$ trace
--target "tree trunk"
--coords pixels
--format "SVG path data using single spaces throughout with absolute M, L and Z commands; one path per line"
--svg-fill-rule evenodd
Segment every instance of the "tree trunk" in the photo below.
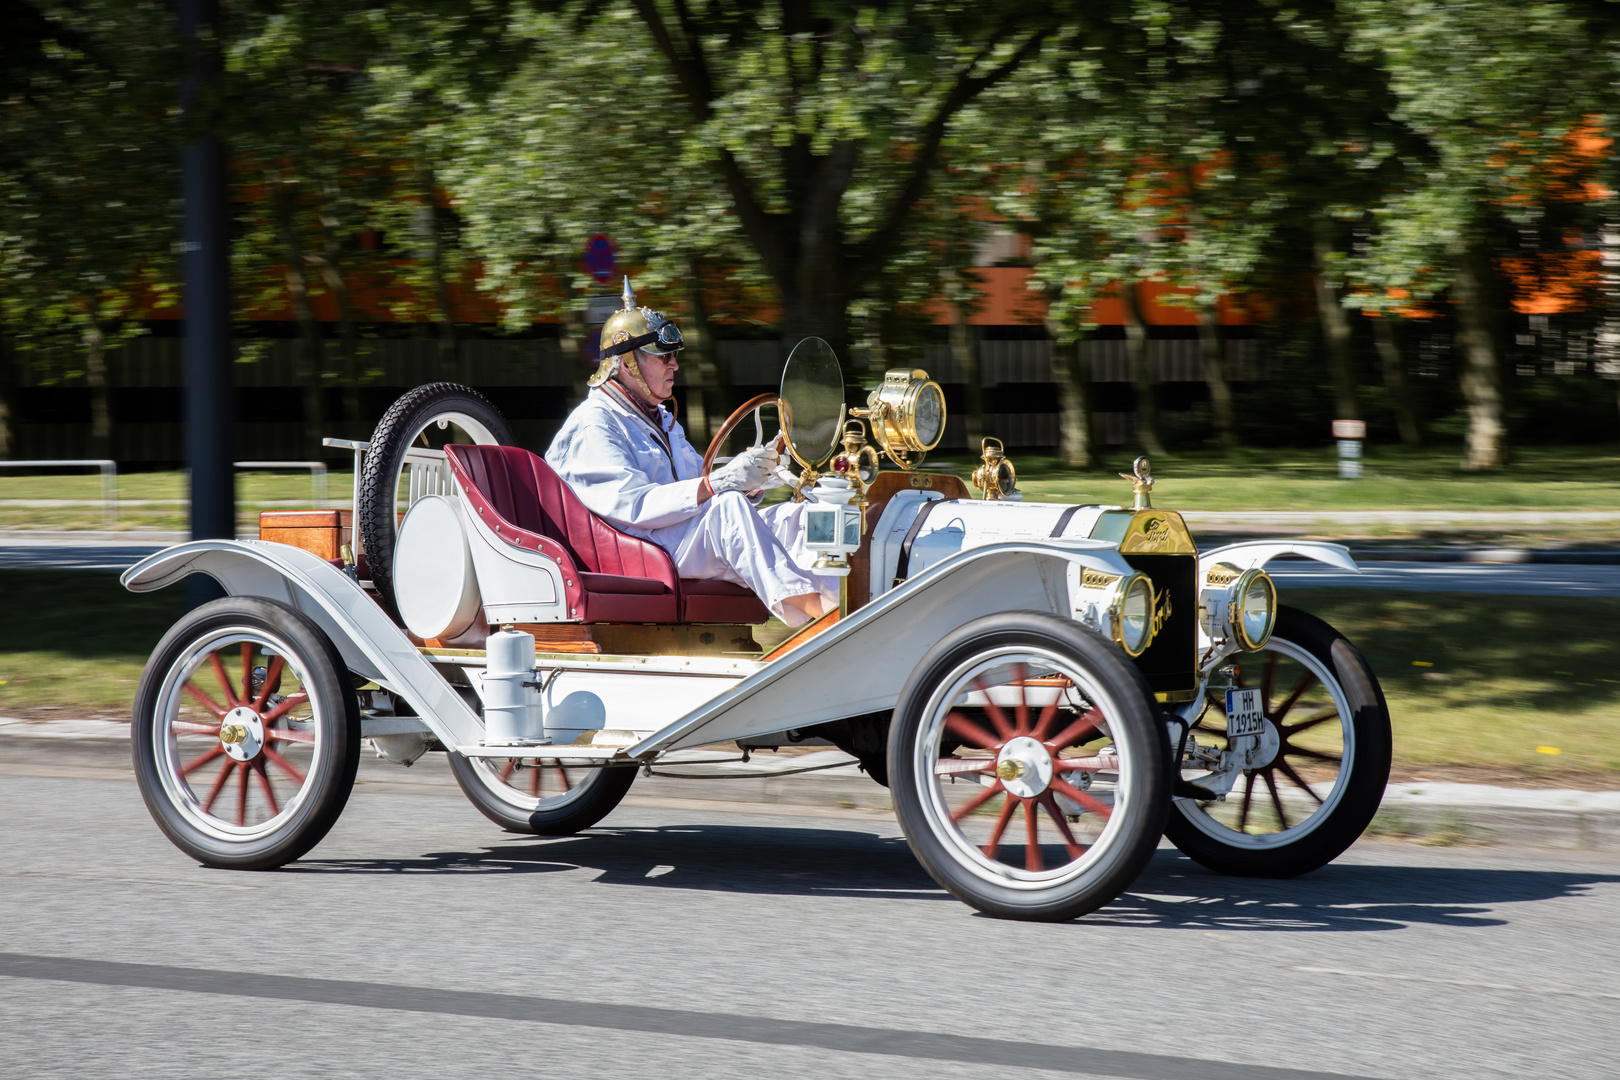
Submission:
M 584 400 L 589 391 L 588 380 L 596 365 L 586 359 L 587 330 L 586 314 L 581 302 L 582 297 L 575 287 L 567 268 L 557 271 L 556 276 L 563 299 L 563 313 L 559 328 L 559 347 L 568 375 L 572 394 L 571 409 Z M 598 349 L 590 348 L 589 355 L 594 358 Z
M 19 451 L 14 389 L 16 357 L 11 341 L 0 335 L 0 460 L 9 460 L 17 455 Z
M 91 392 L 91 415 L 90 456 L 99 459 L 110 459 L 110 409 L 106 362 L 106 337 L 94 299 L 87 302 L 86 323 L 83 334 L 86 364 L 86 380 Z
M 342 386 L 345 424 L 352 438 L 363 439 L 367 435 L 361 431 L 363 422 L 359 392 L 362 376 L 359 353 L 359 332 L 352 296 L 342 269 L 339 222 L 332 212 L 329 200 L 322 208 L 320 219 L 323 247 L 319 268 L 325 286 L 334 296 L 338 308 L 343 377 Z M 334 193 L 330 189 L 325 193 L 330 201 Z
M 682 366 L 687 372 L 688 398 L 685 426 L 689 437 L 696 445 L 705 446 L 713 430 L 717 429 L 728 413 L 726 388 L 721 386 L 716 362 L 717 344 L 713 336 L 702 291 L 702 277 L 697 259 L 688 255 L 685 260 L 688 320 L 689 325 L 683 335 L 687 345 L 682 355 Z
M 1148 351 L 1147 329 L 1143 317 L 1139 291 L 1140 282 L 1133 280 L 1120 283 L 1120 290 L 1124 308 L 1127 355 L 1135 397 L 1137 438 L 1144 451 L 1150 455 L 1163 455 L 1165 451 L 1159 435 L 1159 415 L 1155 374 Z
M 1613 380 L 1616 390 L 1616 406 L 1620 409 L 1620 199 L 1612 198 L 1606 201 L 1606 213 L 1601 235 L 1603 274 L 1602 284 L 1604 307 L 1597 334 L 1597 370 L 1601 376 Z M 1620 139 L 1610 145 L 1610 189 L 1620 191 Z
M 1211 303 L 1200 306 L 1197 313 L 1200 357 L 1210 400 L 1216 434 L 1221 447 L 1235 448 L 1239 443 L 1236 426 L 1231 388 L 1226 376 L 1223 336 L 1220 329 L 1216 305 Z
M 1338 289 L 1331 284 L 1328 275 L 1329 265 L 1333 251 L 1331 238 L 1326 234 L 1327 225 L 1319 223 L 1313 246 L 1315 266 L 1315 293 L 1327 356 L 1330 379 L 1334 392 L 1334 419 L 1349 420 L 1360 419 L 1357 389 L 1351 344 L 1351 324 L 1347 313 L 1341 302 Z
M 949 345 L 953 366 L 964 387 L 967 407 L 966 424 L 967 449 L 972 453 L 979 453 L 984 433 L 983 381 L 979 354 L 968 319 L 968 287 L 963 277 L 963 271 L 959 268 L 948 273 L 945 298 L 950 308 Z
M 1380 361 L 1382 375 L 1395 416 L 1398 433 L 1403 446 L 1414 447 L 1421 445 L 1422 440 L 1405 379 L 1403 359 L 1397 339 L 1393 316 L 1384 313 L 1369 316 Z
M 1498 470 L 1507 463 L 1507 441 L 1503 415 L 1499 350 L 1496 338 L 1492 306 L 1488 297 L 1489 253 L 1477 240 L 1458 250 L 1457 273 L 1450 292 L 1458 323 L 1458 338 L 1463 356 L 1462 385 L 1469 421 L 1463 468 L 1470 471 Z
M 284 277 L 291 307 L 299 332 L 294 361 L 295 377 L 302 391 L 305 454 L 312 460 L 323 460 L 324 415 L 322 386 L 324 370 L 324 341 L 310 301 L 305 255 L 295 220 L 296 186 L 272 180 L 271 185 L 274 215 L 283 251 Z
M 1060 407 L 1060 429 L 1059 458 L 1064 466 L 1072 468 L 1088 468 L 1092 463 L 1094 452 L 1094 437 L 1092 419 L 1092 397 L 1089 373 L 1085 366 L 1081 334 L 1074 334 L 1072 340 L 1065 340 L 1067 328 L 1059 320 L 1049 317 L 1045 321 L 1045 329 L 1052 343 L 1052 370 L 1059 387 Z M 1048 310 L 1062 292 L 1058 289 L 1048 292 Z
M 438 328 L 440 366 L 443 378 L 448 381 L 460 381 L 459 350 L 447 271 L 444 238 L 437 199 L 435 171 L 429 166 L 419 165 L 417 169 L 418 191 L 426 233 L 429 268 L 436 311 L 436 324 Z

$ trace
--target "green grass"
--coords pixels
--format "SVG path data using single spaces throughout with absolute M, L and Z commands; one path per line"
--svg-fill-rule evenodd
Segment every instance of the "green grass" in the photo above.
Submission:
M 1480 596 L 1465 594 L 1289 589 L 1284 601 L 1324 618 L 1345 633 L 1366 655 L 1385 689 L 1395 727 L 1397 771 L 1448 770 L 1487 779 L 1520 777 L 1551 783 L 1566 778 L 1608 784 L 1620 762 L 1620 599 Z M 140 595 L 125 592 L 111 573 L 0 569 L 0 715 L 28 714 L 49 706 L 65 716 L 126 714 L 143 664 L 158 639 L 185 610 L 182 586 Z M 762 642 L 786 634 L 775 622 L 756 633 Z M 1554 756 L 1537 747 L 1557 748 Z
M 1605 529 L 1560 524 L 1555 517 L 1563 511 L 1620 511 L 1620 446 L 1524 448 L 1501 474 L 1466 474 L 1458 468 L 1459 451 L 1453 447 L 1412 450 L 1396 447 L 1371 447 L 1363 480 L 1339 480 L 1332 448 L 1180 452 L 1154 458 L 1155 506 L 1206 512 L 1383 510 L 1528 511 L 1553 515 L 1550 525 L 1529 532 L 1585 533 L 1602 540 Z M 1130 468 L 1130 455 L 1117 452 L 1087 471 L 1064 469 L 1049 456 L 1013 454 L 1022 489 L 1031 501 L 1130 503 L 1130 487 L 1115 475 Z M 238 478 L 239 522 L 251 528 L 260 509 L 281 501 L 312 506 L 310 477 L 298 472 L 244 472 Z M 0 471 L 0 503 L 9 499 L 100 500 L 100 478 L 95 474 L 20 476 Z M 100 506 L 37 508 L 0 506 L 0 528 L 103 529 Z M 129 473 L 118 479 L 122 500 L 184 500 L 184 477 L 178 472 Z M 118 528 L 184 529 L 187 518 L 183 503 L 162 506 L 124 506 Z M 328 499 L 344 500 L 351 488 L 351 474 L 334 472 L 329 476 Z M 1418 531 L 1397 524 L 1360 527 L 1359 536 L 1398 536 Z M 964 457 L 935 457 L 966 478 L 978 461 Z
M 177 471 L 123 474 L 118 479 L 119 521 L 110 527 L 103 518 L 100 474 L 20 475 L 0 470 L 0 529 L 136 529 L 183 530 L 188 527 L 185 475 Z M 308 472 L 242 472 L 237 475 L 238 522 L 242 528 L 253 528 L 262 509 L 290 509 L 315 506 Z M 335 500 L 346 506 L 352 487 L 352 472 L 328 474 L 328 506 Z M 96 505 L 45 507 L 5 506 L 4 500 L 71 500 L 92 502 Z M 160 505 L 139 506 L 131 503 L 153 500 Z
M 0 716 L 54 707 L 66 716 L 127 715 L 140 673 L 150 651 L 169 627 L 186 611 L 183 585 L 142 595 L 126 592 L 112 573 L 37 569 L 0 571 Z
M 1542 779 L 1620 771 L 1620 599 L 1413 593 L 1352 589 L 1288 590 L 1281 599 L 1328 621 L 1351 639 L 1369 660 L 1383 687 L 1392 713 L 1397 764 L 1414 767 L 1433 765 L 1493 770 Z
M 1373 447 L 1364 462 L 1366 475 L 1355 482 L 1338 479 L 1336 453 L 1331 449 L 1243 450 L 1169 454 L 1153 458 L 1154 504 L 1165 508 L 1222 512 L 1339 510 L 1620 511 L 1620 446 L 1597 447 L 1528 449 L 1516 452 L 1513 463 L 1501 473 L 1483 475 L 1461 472 L 1456 448 L 1409 450 L 1397 447 Z M 1117 453 L 1090 470 L 1066 470 L 1049 457 L 1013 454 L 1021 488 L 1031 500 L 1130 503 L 1131 488 L 1115 474 L 1130 470 L 1130 455 Z M 977 462 L 962 458 L 948 459 L 965 478 Z

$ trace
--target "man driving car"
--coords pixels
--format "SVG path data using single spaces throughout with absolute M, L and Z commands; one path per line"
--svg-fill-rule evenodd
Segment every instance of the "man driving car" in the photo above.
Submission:
M 765 489 L 780 486 L 778 453 L 771 444 L 750 448 L 704 477 L 701 457 L 664 403 L 671 398 L 683 338 L 674 323 L 650 308 L 639 307 L 626 277 L 622 308 L 607 320 L 601 332 L 598 369 L 589 379 L 590 391 L 554 439 L 544 458 L 589 509 L 622 531 L 654 542 L 670 554 L 682 578 L 721 579 L 749 587 L 788 626 L 798 626 L 837 607 L 839 578 L 809 569 L 813 556 L 804 545 L 804 504 L 783 503 L 759 510 L 757 504 Z

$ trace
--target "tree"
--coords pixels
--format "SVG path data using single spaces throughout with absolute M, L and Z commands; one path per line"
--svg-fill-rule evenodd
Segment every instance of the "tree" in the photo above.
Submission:
M 1560 152 L 1567 135 L 1608 100 L 1594 96 L 1589 72 L 1603 62 L 1574 7 L 1563 3 L 1521 4 L 1491 0 L 1462 5 L 1428 1 L 1396 4 L 1383 0 L 1344 0 L 1355 21 L 1353 48 L 1386 71 L 1399 102 L 1394 115 L 1426 140 L 1435 154 L 1418 181 L 1384 199 L 1374 212 L 1380 226 L 1368 255 L 1359 261 L 1354 273 L 1373 287 L 1373 306 L 1388 306 L 1392 289 L 1423 299 L 1447 289 L 1457 321 L 1468 428 L 1463 467 L 1470 470 L 1499 469 L 1507 462 L 1508 444 L 1502 405 L 1500 323 L 1505 288 L 1493 260 L 1493 238 L 1506 220 L 1522 220 L 1537 205 L 1542 161 Z

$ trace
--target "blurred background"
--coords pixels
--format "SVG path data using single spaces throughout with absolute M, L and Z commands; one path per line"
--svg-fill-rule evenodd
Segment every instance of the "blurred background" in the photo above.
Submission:
M 1620 8 L 1611 3 L 1182 2 L 807 4 L 397 0 L 205 4 L 189 46 L 172 3 L 4 0 L 0 50 L 0 459 L 112 458 L 123 473 L 184 465 L 180 211 L 182 148 L 205 136 L 223 144 L 228 187 L 233 455 L 345 463 L 323 437 L 362 438 L 402 390 L 439 377 L 477 385 L 498 402 L 524 443 L 542 447 L 582 392 L 593 335 L 630 273 L 643 302 L 678 316 L 691 343 L 678 399 L 696 442 L 735 404 L 777 380 L 780 342 L 820 334 L 869 383 L 887 366 L 921 365 L 946 385 L 952 414 L 945 450 L 975 450 L 984 432 L 1070 467 L 1130 453 L 1329 446 L 1331 419 L 1365 420 L 1369 447 L 1432 448 L 1449 468 L 1500 470 L 1524 447 L 1620 441 L 1620 161 L 1612 142 L 1620 48 Z

